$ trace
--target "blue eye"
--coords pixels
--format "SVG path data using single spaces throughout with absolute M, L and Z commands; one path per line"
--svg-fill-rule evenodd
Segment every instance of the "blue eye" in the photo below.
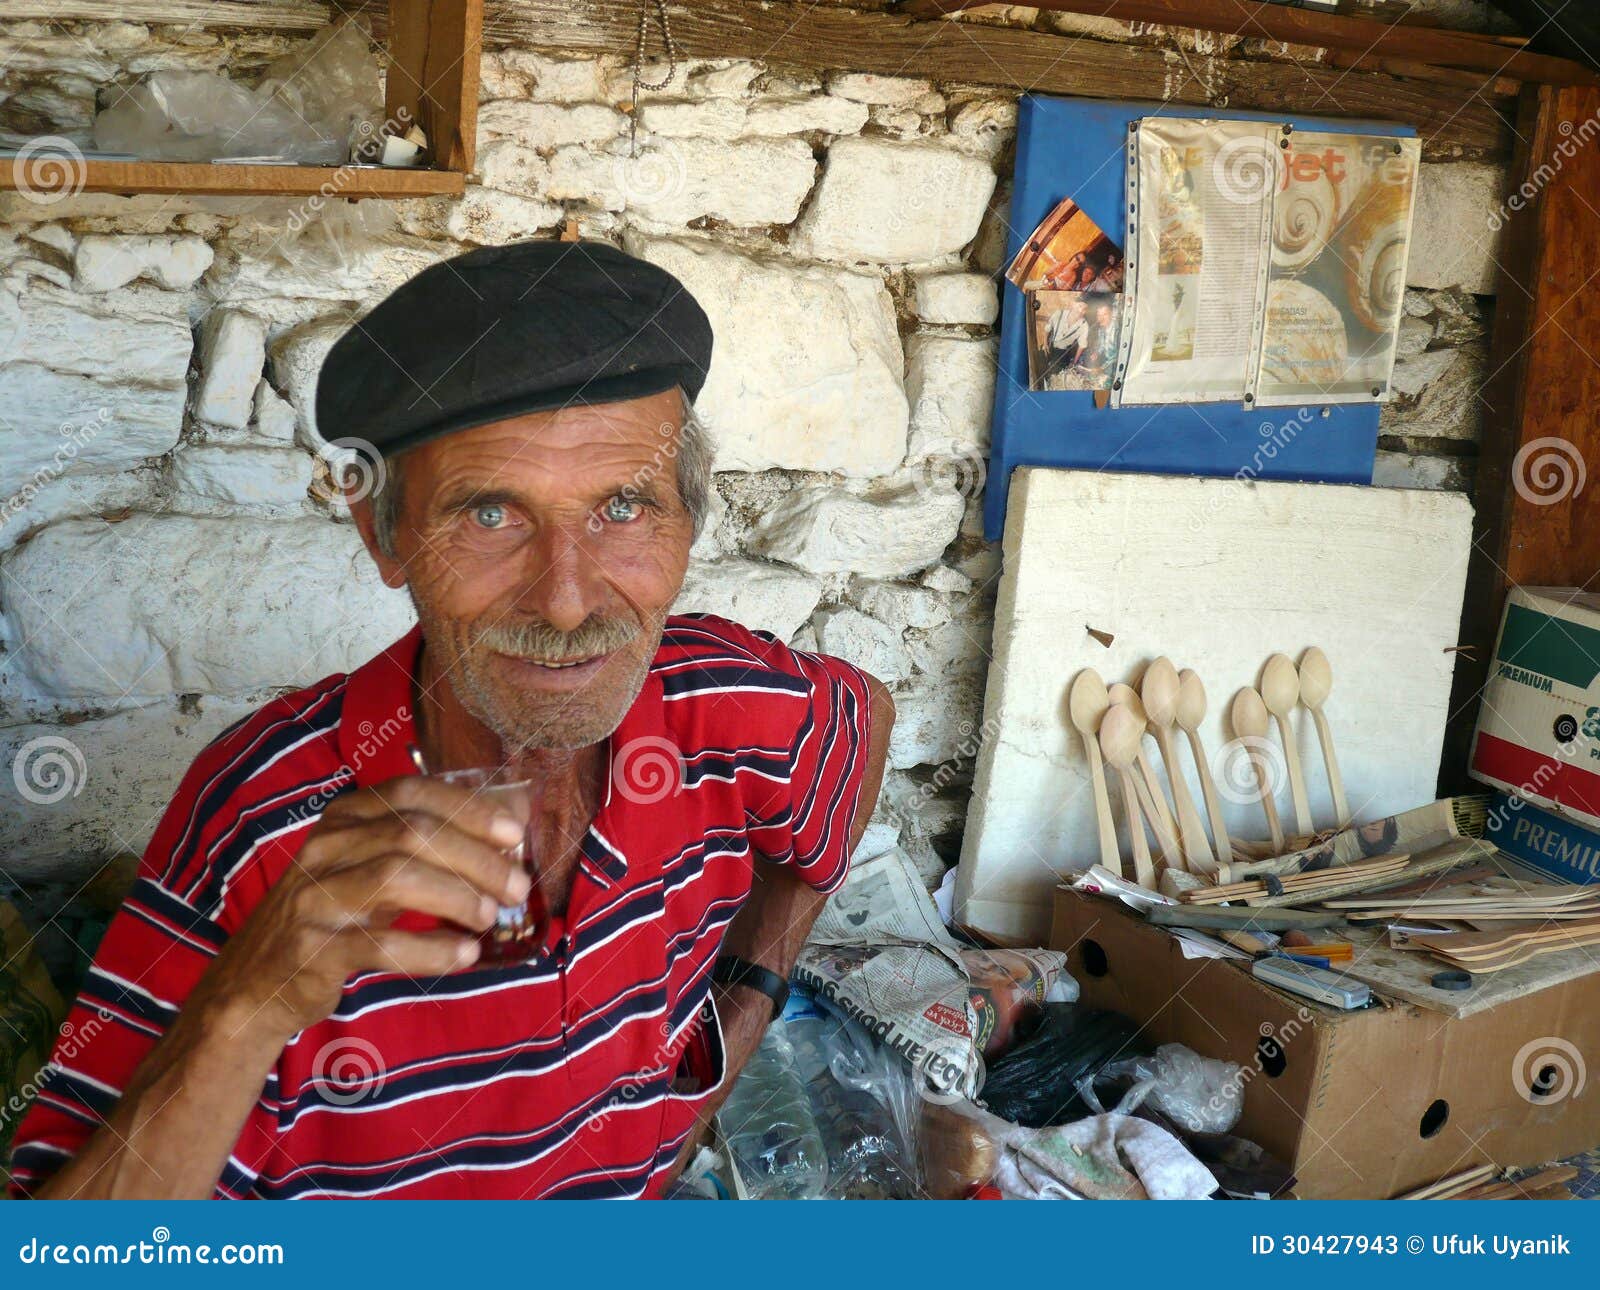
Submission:
M 499 528 L 505 522 L 505 510 L 500 504 L 484 504 L 475 508 L 474 517 L 480 526 L 491 529 Z
M 602 513 L 607 521 L 615 523 L 628 523 L 638 518 L 643 512 L 642 505 L 622 495 L 618 494 L 609 499 L 602 509 Z

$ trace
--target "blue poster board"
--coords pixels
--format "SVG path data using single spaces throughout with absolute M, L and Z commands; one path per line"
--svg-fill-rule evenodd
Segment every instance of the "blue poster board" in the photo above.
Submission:
M 1002 279 L 1002 318 L 984 527 L 990 541 L 1002 537 L 1010 473 L 1018 465 L 1189 475 L 1199 475 L 1366 484 L 1371 482 L 1380 410 L 1372 404 L 1246 409 L 1241 402 L 1097 409 L 1091 391 L 1030 392 L 1028 385 L 1023 293 Z M 1396 125 L 1155 104 L 1066 99 L 1025 94 L 1020 103 L 1015 176 L 1006 253 L 1008 264 L 1028 235 L 1062 198 L 1071 197 L 1111 238 L 1126 247 L 1125 199 L 1126 151 L 1131 121 L 1153 116 L 1293 122 L 1296 129 L 1407 138 L 1416 132 Z

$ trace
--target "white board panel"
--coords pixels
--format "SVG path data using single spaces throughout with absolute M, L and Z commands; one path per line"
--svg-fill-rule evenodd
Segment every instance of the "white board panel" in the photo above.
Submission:
M 984 725 L 990 732 L 978 759 L 956 890 L 958 920 L 1011 943 L 1041 944 L 1048 931 L 1052 888 L 1099 858 L 1088 763 L 1065 710 L 1068 685 L 1084 666 L 1135 685 L 1149 661 L 1162 654 L 1200 674 L 1210 701 L 1201 733 L 1213 767 L 1227 760 L 1227 709 L 1238 688 L 1258 684 L 1261 665 L 1276 651 L 1296 659 L 1314 644 L 1330 659 L 1335 684 L 1325 707 L 1355 818 L 1374 818 L 1434 800 L 1471 538 L 1472 506 L 1458 493 L 1024 468 L 1012 477 Z M 1314 726 L 1303 708 L 1292 717 L 1316 826 L 1333 824 L 1333 810 Z M 1228 829 L 1239 839 L 1267 836 L 1259 806 L 1224 801 Z M 1199 784 L 1182 739 L 1180 765 L 1202 814 Z M 1276 801 L 1291 830 L 1294 815 L 1286 784 Z M 1146 737 L 1145 753 L 1164 776 L 1155 741 Z M 1115 637 L 1109 649 L 1088 634 L 1091 627 Z M 1120 798 L 1112 780 L 1112 805 L 1121 820 Z

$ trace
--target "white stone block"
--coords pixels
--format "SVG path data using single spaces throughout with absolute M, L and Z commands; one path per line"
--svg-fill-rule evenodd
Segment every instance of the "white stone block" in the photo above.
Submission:
M 914 298 L 917 315 L 923 323 L 953 325 L 992 325 L 998 317 L 999 307 L 998 291 L 994 279 L 984 274 L 957 271 L 924 274 L 917 277 Z
M 632 236 L 627 248 L 676 274 L 706 310 L 715 334 L 712 368 L 696 407 L 714 435 L 717 469 L 758 471 L 773 468 L 838 472 L 853 477 L 873 477 L 892 471 L 905 455 L 907 410 L 902 383 L 903 360 L 892 304 L 878 276 L 758 260 L 708 242 L 654 240 Z
M 658 137 L 703 137 L 717 139 L 731 139 L 742 133 L 746 118 L 746 106 L 738 101 L 727 99 L 707 99 L 690 101 L 665 101 L 641 103 L 638 112 L 639 130 Z
M 483 245 L 498 245 L 531 237 L 536 233 L 559 225 L 564 216 L 563 208 L 557 204 L 489 188 L 470 186 L 459 200 L 452 205 L 445 227 L 449 236 L 461 241 Z
M 171 471 L 172 482 L 179 493 L 212 502 L 280 510 L 297 509 L 304 503 L 313 472 L 313 458 L 298 448 L 209 445 L 187 445 L 174 455 Z
M 908 262 L 930 261 L 959 251 L 975 236 L 997 178 L 984 160 L 941 145 L 900 143 L 872 138 L 843 138 L 831 145 L 821 181 L 796 234 L 795 247 L 802 254 L 847 261 Z
M 207 742 L 258 704 L 206 695 L 198 704 L 167 700 L 68 725 L 34 722 L 0 728 L 0 766 L 6 770 L 7 811 L 0 812 L 0 846 L 8 875 L 15 879 L 87 880 L 101 862 L 120 854 L 141 854 L 189 766 Z
M 911 337 L 907 345 L 908 364 L 906 390 L 911 409 L 908 459 L 932 456 L 964 457 L 980 460 L 987 450 L 996 376 L 997 346 L 993 338 L 969 339 L 923 334 Z
M 296 418 L 293 406 L 286 400 L 280 397 L 267 380 L 261 379 L 256 387 L 253 403 L 253 415 L 250 428 L 255 435 L 266 440 L 288 444 L 295 438 Z
M 16 664 L 42 688 L 65 699 L 112 700 L 160 697 L 176 693 L 243 694 L 269 687 L 300 686 L 360 663 L 405 631 L 414 618 L 407 594 L 384 587 L 353 526 L 320 519 L 289 520 L 144 514 L 118 524 L 76 519 L 49 526 L 0 561 L 0 581 L 14 638 Z
M 749 135 L 786 135 L 817 132 L 833 135 L 852 135 L 858 133 L 869 118 L 868 106 L 840 96 L 823 95 L 785 102 L 776 101 L 758 102 L 750 105 L 742 132 Z
M 545 158 L 534 149 L 513 139 L 493 139 L 477 151 L 476 167 L 482 186 L 548 200 L 550 195 L 547 191 L 550 168 Z
M 897 629 L 930 629 L 949 621 L 953 611 L 947 597 L 925 587 L 895 582 L 863 582 L 853 591 L 853 598 L 864 611 L 880 621 Z
M 812 187 L 817 167 L 808 145 L 797 139 L 751 139 L 726 143 L 702 138 L 661 138 L 641 147 L 639 156 L 621 159 L 619 184 L 627 209 L 656 225 L 677 226 L 707 215 L 739 226 L 792 223 Z
M 795 571 L 751 560 L 729 559 L 712 562 L 692 561 L 673 609 L 677 613 L 712 613 L 754 629 L 769 631 L 780 640 L 788 641 L 810 617 L 822 592 L 820 582 Z
M 195 236 L 168 237 L 90 233 L 84 236 L 76 248 L 74 267 L 77 284 L 86 291 L 110 291 L 141 278 L 147 278 L 168 289 L 186 289 L 194 284 L 212 263 L 214 253 L 206 242 Z
M 830 74 L 827 81 L 829 93 L 866 104 L 908 105 L 922 100 L 933 92 L 930 82 L 922 79 L 865 73 L 845 73 Z
M 483 139 L 510 138 L 523 145 L 547 151 L 566 144 L 600 144 L 625 131 L 626 117 L 611 107 L 594 104 L 564 106 L 520 100 L 503 100 L 481 105 L 477 127 Z
M 965 760 L 974 739 L 982 711 L 981 681 L 965 676 L 954 679 L 920 678 L 894 696 L 898 715 L 890 739 L 888 765 L 896 770 Z
M 1009 141 L 1015 136 L 1018 113 L 1016 99 L 976 99 L 963 104 L 950 114 L 949 131 L 952 142 L 992 161 L 1000 155 Z
M 625 190 L 632 180 L 643 176 L 630 176 L 630 166 L 640 164 L 625 157 L 579 146 L 568 146 L 556 150 L 550 157 L 542 196 L 551 201 L 579 201 L 610 211 L 621 211 L 626 205 Z
M 812 621 L 820 651 L 852 663 L 890 686 L 911 675 L 911 660 L 896 630 L 850 606 L 826 606 L 815 614 Z
M 957 491 L 909 490 L 875 501 L 839 488 L 798 489 L 773 507 L 751 535 L 748 546 L 755 552 L 817 574 L 848 573 L 887 578 L 906 577 L 935 562 L 958 533 L 965 504 Z
M 1503 222 L 1506 213 L 1502 205 L 1509 185 L 1504 168 L 1475 162 L 1425 164 L 1421 167 L 1407 277 L 1410 286 L 1429 290 L 1457 286 L 1475 294 L 1494 294 L 1497 284 L 1497 260 L 1504 233 L 1495 229 L 1497 215 Z
M 216 309 L 205 319 L 200 332 L 200 353 L 201 375 L 194 401 L 194 414 L 202 422 L 230 429 L 243 429 L 249 422 L 256 388 L 260 381 L 265 360 L 265 324 L 259 319 L 240 311 Z
M 348 330 L 350 319 L 342 317 L 324 317 L 305 324 L 277 338 L 270 347 L 272 367 L 278 388 L 285 391 L 297 417 L 297 439 L 304 446 L 318 452 L 325 447 L 325 441 L 315 422 L 315 397 L 317 377 L 329 349 Z M 330 427 L 327 438 L 340 438 L 343 432 L 337 427 Z

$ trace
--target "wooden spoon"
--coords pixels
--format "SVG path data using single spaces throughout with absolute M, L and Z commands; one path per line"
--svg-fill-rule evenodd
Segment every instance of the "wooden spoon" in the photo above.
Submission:
M 1177 670 L 1169 659 L 1163 656 L 1153 661 L 1147 669 L 1141 683 L 1141 695 L 1167 774 L 1177 812 L 1183 856 L 1187 870 L 1192 873 L 1214 872 L 1215 864 L 1201 821 L 1175 753 L 1172 732 L 1176 720 L 1181 684 Z
M 1285 839 L 1273 796 L 1270 778 L 1259 756 L 1260 741 L 1269 739 L 1270 717 L 1261 696 L 1253 688 L 1245 687 L 1235 696 L 1230 711 L 1231 724 L 1236 737 L 1243 745 L 1257 779 L 1258 793 L 1276 854 L 1282 854 L 1285 848 Z
M 1216 859 L 1225 864 L 1232 861 L 1232 844 L 1228 834 L 1215 784 L 1198 730 L 1207 713 L 1207 697 L 1202 681 L 1192 669 L 1184 669 L 1179 674 L 1180 685 L 1175 721 L 1186 733 L 1200 783 L 1212 834 Z
M 1075 676 L 1068 693 L 1069 718 L 1082 739 L 1089 764 L 1097 821 L 1101 862 L 1111 872 L 1127 878 L 1122 864 L 1097 735 L 1101 721 L 1110 703 L 1103 679 L 1093 668 L 1085 668 Z
M 1330 791 L 1337 817 L 1336 823 L 1340 830 L 1348 826 L 1352 818 L 1333 744 L 1331 729 L 1323 710 L 1333 684 L 1331 666 L 1325 654 L 1320 648 L 1314 646 L 1307 649 L 1302 656 L 1299 668 L 1300 701 L 1311 713 L 1316 726 L 1330 785 Z
M 1147 889 L 1156 890 L 1155 872 L 1144 831 L 1143 812 L 1138 798 L 1139 782 L 1133 772 L 1145 726 L 1125 704 L 1113 704 L 1106 712 L 1100 724 L 1099 741 L 1105 760 L 1118 774 L 1132 845 L 1136 882 Z
M 1177 830 L 1174 816 L 1141 741 L 1135 761 L 1145 791 L 1143 799 L 1150 813 L 1150 821 L 1166 863 L 1181 868 L 1182 864 L 1177 841 Z M 1117 683 L 1109 687 L 1108 694 L 1112 705 L 1121 704 L 1126 705 L 1144 730 L 1148 725 L 1148 718 L 1138 693 L 1129 684 Z
M 1285 654 L 1277 653 L 1269 658 L 1262 672 L 1260 694 L 1267 709 L 1277 720 L 1283 744 L 1297 826 L 1300 835 L 1308 835 L 1314 832 L 1306 788 L 1290 717 L 1299 700 L 1299 676 L 1293 663 Z

